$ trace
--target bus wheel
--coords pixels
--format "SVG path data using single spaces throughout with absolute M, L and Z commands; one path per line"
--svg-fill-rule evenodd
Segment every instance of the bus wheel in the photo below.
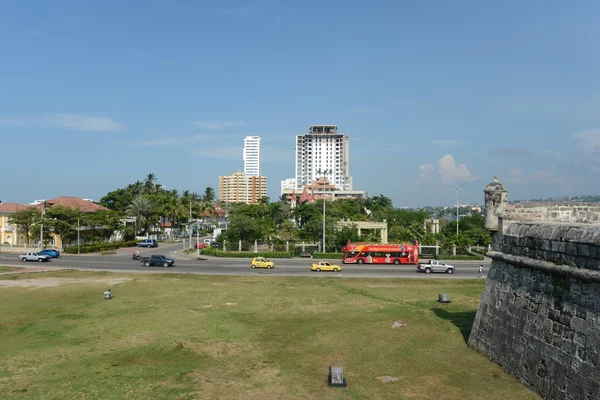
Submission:
M 363 264 L 364 262 L 364 260 L 362 259 L 358 259 L 357 262 L 359 264 Z
M 395 259 L 393 263 L 396 265 L 399 265 L 400 264 L 400 260 L 399 259 Z

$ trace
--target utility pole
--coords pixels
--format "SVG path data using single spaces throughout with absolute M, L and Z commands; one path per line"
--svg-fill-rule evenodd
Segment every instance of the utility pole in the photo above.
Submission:
M 192 229 L 191 225 L 192 217 L 192 200 L 194 196 L 195 198 L 195 194 L 193 194 L 192 197 L 189 202 L 189 219 L 188 223 L 189 227 L 189 246 L 191 250 L 192 236 Z
M 459 190 L 461 190 L 457 184 L 456 189 L 456 232 L 458 238 L 459 230 Z
M 77 241 L 78 253 L 76 254 L 80 254 L 80 220 L 78 217 L 77 224 Z
M 42 204 L 41 218 L 41 222 L 40 227 L 41 227 L 40 232 L 40 248 L 43 248 L 43 221 L 45 209 L 44 210 L 45 205 L 45 201 L 43 201 Z
M 197 242 L 196 246 L 197 248 L 197 257 L 198 259 L 200 258 L 200 254 L 199 237 L 199 230 L 197 227 L 197 232 L 196 236 Z

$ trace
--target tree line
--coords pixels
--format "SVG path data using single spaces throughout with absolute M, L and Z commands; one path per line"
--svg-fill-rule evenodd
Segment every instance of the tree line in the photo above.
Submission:
M 323 200 L 318 200 L 313 203 L 300 203 L 298 197 L 294 209 L 284 198 L 273 202 L 266 196 L 256 204 L 223 204 L 217 201 L 214 189 L 208 187 L 200 194 L 186 190 L 168 189 L 157 183 L 157 176 L 151 172 L 145 179 L 107 193 L 98 203 L 109 210 L 89 214 L 63 206 L 48 207 L 43 217 L 37 207 L 19 211 L 10 217 L 10 222 L 26 234 L 28 243 L 40 235 L 43 226 L 45 241 L 49 240 L 51 233 L 60 234 L 64 244 L 75 241 L 79 227 L 80 239 L 87 244 L 98 244 L 109 239 L 118 230 L 126 241 L 152 232 L 152 228 L 168 223 L 174 228 L 190 229 L 190 219 L 217 222 L 214 211 L 219 207 L 228 210 L 227 228 L 217 240 L 235 243 L 242 239 L 245 248 L 255 241 L 271 244 L 278 249 L 283 249 L 286 242 L 321 242 L 323 231 Z M 456 234 L 456 221 L 441 220 L 441 232 L 435 235 L 424 228 L 425 221 L 431 218 L 432 214 L 424 209 L 412 210 L 394 208 L 391 199 L 382 195 L 361 199 L 344 199 L 326 203 L 325 227 L 327 251 L 338 250 L 349 241 L 380 241 L 378 233 L 366 230 L 358 237 L 358 229 L 351 226 L 335 230 L 335 223 L 342 220 L 388 222 L 388 242 L 412 242 L 416 240 L 425 245 L 462 246 L 491 243 L 491 238 L 485 229 L 483 216 L 476 213 L 459 219 L 459 235 Z M 124 217 L 131 217 L 134 226 L 124 224 Z

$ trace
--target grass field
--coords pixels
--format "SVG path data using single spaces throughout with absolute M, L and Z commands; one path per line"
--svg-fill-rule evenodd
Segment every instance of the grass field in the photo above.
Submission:
M 67 271 L 0 277 L 0 392 L 3 398 L 67 399 L 161 399 L 165 398 L 252 399 L 533 399 L 537 397 L 483 356 L 468 347 L 465 342 L 483 289 L 483 281 L 319 278 L 196 276 L 169 274 L 125 274 Z M 341 365 L 348 383 L 346 388 L 327 388 L 328 365 Z M 452 304 L 437 304 L 438 292 L 451 294 Z M 102 292 L 110 286 L 115 299 L 103 301 Z M 394 330 L 392 324 L 400 319 L 408 325 Z
M 15 267 L 0 266 L 0 273 L 7 272 L 15 271 L 23 268 Z

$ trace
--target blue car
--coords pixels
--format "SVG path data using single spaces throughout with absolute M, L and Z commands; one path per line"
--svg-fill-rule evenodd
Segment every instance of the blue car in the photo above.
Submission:
M 57 258 L 60 257 L 60 252 L 57 250 L 50 249 L 47 249 L 37 252 L 38 255 L 48 255 L 53 258 Z

